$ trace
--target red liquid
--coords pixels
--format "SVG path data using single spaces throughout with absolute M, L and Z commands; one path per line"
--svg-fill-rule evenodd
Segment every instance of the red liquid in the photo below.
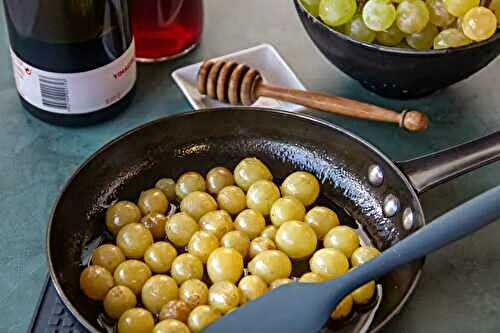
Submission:
M 174 56 L 181 53 L 195 44 L 199 41 L 202 32 L 203 24 L 203 9 L 202 0 L 132 0 L 132 25 L 135 38 L 137 57 L 145 59 L 159 59 Z

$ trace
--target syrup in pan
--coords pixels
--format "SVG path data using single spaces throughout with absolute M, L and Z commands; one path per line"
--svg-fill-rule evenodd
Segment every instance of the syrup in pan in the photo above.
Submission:
M 378 307 L 382 299 L 382 286 L 377 283 L 376 293 L 372 300 L 369 304 L 361 306 L 354 304 L 351 313 L 348 318 L 341 320 L 329 320 L 321 332 L 363 332 L 367 331 Z M 355 229 L 360 237 L 361 245 L 372 245 L 372 242 L 360 223 L 351 217 L 349 213 L 322 194 L 321 194 L 314 205 L 324 206 L 329 208 L 336 212 L 342 225 L 346 225 Z M 82 269 L 90 264 L 93 251 L 100 245 L 106 243 L 114 243 L 114 238 L 109 232 L 105 232 L 87 243 L 82 252 L 81 261 Z M 294 261 L 291 278 L 296 281 L 305 273 L 309 271 L 309 258 L 298 261 Z M 106 316 L 102 310 L 97 321 L 105 332 L 109 333 L 116 332 L 115 322 Z M 171 203 L 168 217 L 180 210 L 178 204 Z M 210 280 L 205 270 L 203 280 L 207 285 L 211 284 Z M 187 252 L 187 247 L 177 248 L 178 255 Z M 98 306 L 102 309 L 102 302 L 96 302 L 96 306 Z M 318 243 L 318 249 L 323 247 L 321 240 Z M 250 274 L 246 268 L 244 270 L 244 276 Z M 245 268 L 249 260 L 245 257 Z M 139 297 L 137 306 L 141 306 Z M 267 218 L 267 225 L 272 223 Z

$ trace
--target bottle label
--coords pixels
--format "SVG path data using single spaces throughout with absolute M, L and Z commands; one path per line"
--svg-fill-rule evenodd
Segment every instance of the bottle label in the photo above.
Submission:
M 54 113 L 65 114 L 79 114 L 88 113 L 108 107 L 121 99 L 133 88 L 137 76 L 136 69 L 134 40 L 127 51 L 117 59 L 107 65 L 93 70 L 77 73 L 56 73 L 44 71 L 27 64 L 16 55 L 11 48 L 11 54 L 14 74 L 17 90 L 24 99 L 37 108 Z

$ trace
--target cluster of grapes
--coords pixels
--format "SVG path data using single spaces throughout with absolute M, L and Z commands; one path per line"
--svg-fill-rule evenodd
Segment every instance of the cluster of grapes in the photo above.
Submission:
M 356 0 L 301 0 L 305 8 L 312 14 L 334 29 L 360 41 L 370 43 L 374 42 L 382 45 L 405 48 L 409 47 L 419 50 L 442 49 L 465 46 L 472 43 L 486 40 L 493 36 L 500 25 L 500 0 Z

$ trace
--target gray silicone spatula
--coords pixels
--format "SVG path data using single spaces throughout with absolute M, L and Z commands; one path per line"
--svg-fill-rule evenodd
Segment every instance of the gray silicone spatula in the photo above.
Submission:
M 438 218 L 431 223 L 385 251 L 378 257 L 350 272 L 330 281 L 314 284 L 292 283 L 278 288 L 253 301 L 246 304 L 236 311 L 216 321 L 205 329 L 203 333 L 243 332 L 248 333 L 296 333 L 319 332 L 329 316 L 332 310 L 341 299 L 351 291 L 369 281 L 377 279 L 400 266 L 422 257 L 448 244 L 464 237 L 500 218 L 500 185 L 495 188 L 484 193 Z

